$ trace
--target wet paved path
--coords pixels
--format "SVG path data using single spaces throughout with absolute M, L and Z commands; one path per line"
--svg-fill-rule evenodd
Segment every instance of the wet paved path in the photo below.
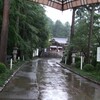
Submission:
M 37 61 L 33 62 L 31 62 L 26 64 L 26 65 L 21 68 L 21 69 L 9 83 L 0 94 L 0 100 L 38 100 L 38 93 L 37 80 L 36 75 L 37 69 L 36 67 Z
M 83 78 L 79 77 L 79 76 L 74 74 L 66 69 L 64 69 L 59 65 L 55 63 L 60 60 L 54 59 L 38 59 L 36 60 L 26 64 L 25 66 L 21 68 L 21 69 L 16 75 L 4 89 L 0 94 L 0 100 L 100 100 L 100 86 L 90 82 Z

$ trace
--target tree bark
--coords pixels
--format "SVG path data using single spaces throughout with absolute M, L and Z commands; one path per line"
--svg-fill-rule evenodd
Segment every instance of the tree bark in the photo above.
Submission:
M 20 18 L 19 20 L 19 15 L 17 15 L 16 26 L 17 34 L 19 34 L 19 22 Z M 18 12 L 20 12 L 20 6 L 18 6 Z
M 3 18 L 2 25 L 1 34 L 0 47 L 0 62 L 6 63 L 4 62 L 6 62 L 7 48 L 8 32 L 9 20 L 9 12 L 10 4 L 10 0 L 4 0 L 4 4 L 3 13 Z
M 73 9 L 72 19 L 71 32 L 70 39 L 70 43 L 74 35 L 74 30 L 75 18 L 75 14 L 76 8 Z M 72 63 L 72 52 L 73 48 L 70 48 L 68 53 L 67 64 L 71 65 L 70 64 Z
M 70 38 L 72 39 L 74 35 L 74 32 L 75 28 L 74 30 L 75 18 L 75 14 L 76 8 L 73 8 L 72 20 L 71 31 L 71 37 Z
M 87 58 L 87 63 L 90 63 L 90 57 L 91 45 L 91 39 L 93 31 L 93 25 L 94 17 L 93 19 L 94 15 L 95 6 L 92 5 L 92 9 L 90 11 L 91 15 L 90 16 L 90 29 L 88 37 L 88 45 Z

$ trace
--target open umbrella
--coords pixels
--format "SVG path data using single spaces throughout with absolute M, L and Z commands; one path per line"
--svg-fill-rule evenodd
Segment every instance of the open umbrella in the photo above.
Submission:
M 30 0 L 44 5 L 45 5 L 55 8 L 62 11 L 69 9 L 71 9 L 82 6 L 87 5 L 93 4 L 100 3 L 100 0 Z

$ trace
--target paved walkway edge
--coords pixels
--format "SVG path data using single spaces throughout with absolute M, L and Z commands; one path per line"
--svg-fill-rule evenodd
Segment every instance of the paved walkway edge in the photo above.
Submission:
M 88 80 L 96 84 L 100 85 L 100 82 L 98 82 L 89 78 L 85 76 L 81 75 L 70 68 L 65 65 L 66 64 L 60 63 L 57 62 L 57 64 L 58 64 L 64 68 L 65 69 L 67 69 L 72 72 Z
M 0 87 L 0 92 L 2 92 L 4 88 L 15 75 L 25 64 L 29 62 L 30 61 L 27 61 L 20 66 L 19 67 L 19 68 L 15 70 L 13 74 L 7 79 L 2 87 Z

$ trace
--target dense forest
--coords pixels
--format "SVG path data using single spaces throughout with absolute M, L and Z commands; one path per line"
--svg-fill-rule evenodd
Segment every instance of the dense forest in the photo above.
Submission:
M 60 37 L 65 38 L 69 37 L 70 33 L 70 26 L 69 22 L 67 22 L 64 24 L 59 20 L 58 20 L 54 23 L 50 18 L 49 21 L 49 25 L 48 25 L 50 29 L 50 34 L 51 32 L 52 37 Z
M 8 31 L 7 48 L 7 54 L 10 55 L 11 55 L 14 47 L 17 46 L 19 50 L 20 49 L 22 56 L 23 54 L 27 57 L 31 57 L 32 55 L 33 50 L 37 48 L 42 48 L 47 46 L 48 45 L 49 33 L 48 22 L 48 18 L 46 17 L 44 8 L 40 5 L 36 3 L 32 2 L 31 2 L 28 0 L 10 0 L 9 8 L 10 6 L 9 13 L 9 24 Z M 0 31 L 3 31 L 1 30 L 2 28 L 3 12 L 3 1 L 5 0 L 0 0 Z
M 85 63 L 93 63 L 91 64 L 96 65 L 97 61 L 96 62 L 97 58 L 97 47 L 100 47 L 100 4 L 95 4 L 93 5 L 85 5 L 87 6 L 76 8 L 78 9 L 73 9 L 73 15 L 74 13 L 73 21 L 74 25 L 72 26 L 74 26 L 72 30 L 71 37 L 70 45 L 68 46 L 66 50 L 66 54 L 68 57 L 69 58 L 71 58 L 71 54 L 74 53 L 79 53 L 79 54 L 84 56 L 84 59 Z M 68 59 L 67 63 L 72 61 Z
M 4 62 L 6 58 L 6 55 L 12 55 L 12 54 L 14 47 L 17 47 L 20 52 L 20 55 L 23 56 L 23 55 L 27 58 L 28 58 L 32 57 L 32 53 L 36 48 L 40 48 L 39 49 L 47 47 L 49 44 L 49 38 L 54 37 L 65 37 L 69 36 L 70 30 L 70 26 L 68 22 L 66 22 L 64 26 L 59 20 L 54 23 L 52 20 L 45 15 L 45 11 L 43 7 L 43 6 L 40 5 L 36 3 L 32 2 L 28 0 L 0 0 L 0 37 L 0 56 L 0 60 Z

